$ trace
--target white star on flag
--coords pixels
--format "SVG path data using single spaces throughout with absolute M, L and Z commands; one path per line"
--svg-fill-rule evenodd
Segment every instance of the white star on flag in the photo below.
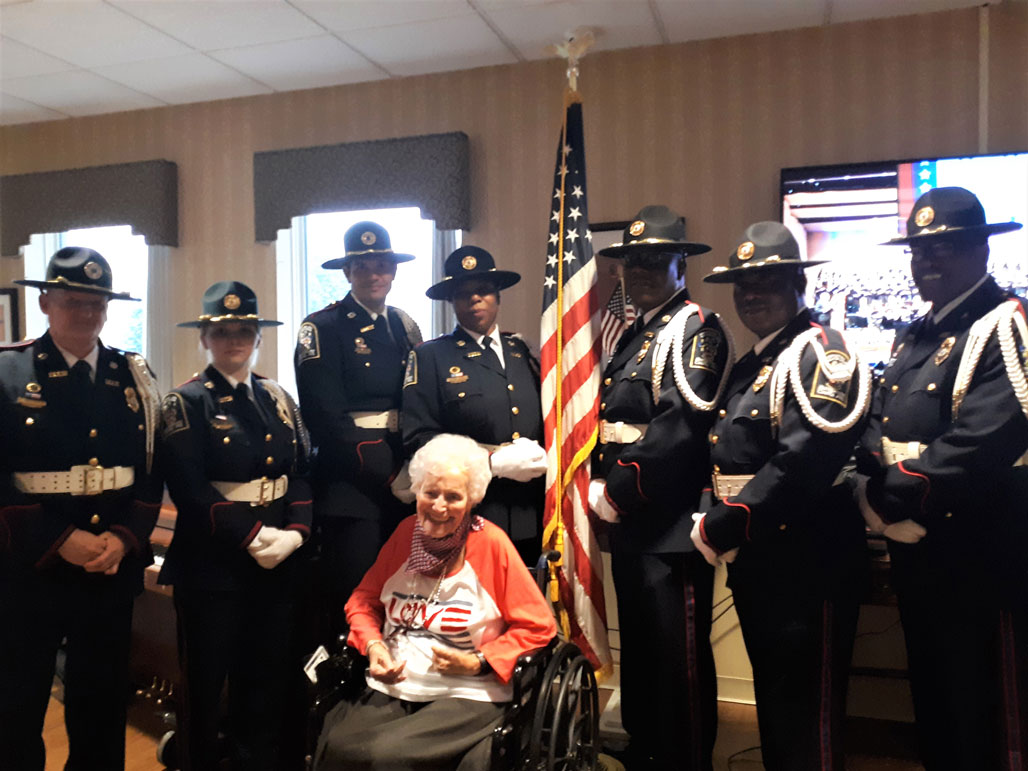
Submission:
M 564 254 L 564 261 L 570 264 L 575 259 L 575 255 L 573 251 L 566 251 Z
M 577 222 L 577 219 L 582 216 L 580 210 L 576 207 L 572 207 L 569 211 L 568 216 Z
M 566 237 L 573 245 L 578 236 L 577 229 L 570 229 L 567 232 Z
M 576 184 L 573 188 L 571 195 L 577 198 L 581 198 L 584 194 L 584 193 L 581 187 Z

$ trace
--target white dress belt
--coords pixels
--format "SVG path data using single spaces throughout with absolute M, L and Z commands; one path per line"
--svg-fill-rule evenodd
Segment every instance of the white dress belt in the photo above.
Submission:
M 265 506 L 276 500 L 280 499 L 286 494 L 288 487 L 288 478 L 285 474 L 276 479 L 270 479 L 266 477 L 245 482 L 214 481 L 210 483 L 219 493 L 229 501 L 250 503 L 251 506 Z
M 356 411 L 348 413 L 357 427 L 365 429 L 385 429 L 391 432 L 395 432 L 399 431 L 399 411 L 395 409 L 380 412 L 368 411 Z
M 648 424 L 629 424 L 622 421 L 613 422 L 602 420 L 599 423 L 599 442 L 604 443 L 627 444 L 637 442 L 646 435 Z
M 883 459 L 887 465 L 892 465 L 901 461 L 919 458 L 920 454 L 924 452 L 927 445 L 916 441 L 904 442 L 894 441 L 884 437 L 882 439 L 882 455 Z
M 120 466 L 107 468 L 97 465 L 76 465 L 65 471 L 13 472 L 12 476 L 15 487 L 21 491 L 30 494 L 69 494 L 79 496 L 97 495 L 107 491 L 121 489 L 131 486 L 134 481 L 134 468 Z

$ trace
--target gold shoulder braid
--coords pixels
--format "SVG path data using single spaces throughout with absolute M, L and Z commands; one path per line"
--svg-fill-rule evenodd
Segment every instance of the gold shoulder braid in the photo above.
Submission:
M 260 383 L 271 395 L 275 401 L 278 414 L 281 420 L 292 428 L 298 441 L 302 447 L 305 454 L 309 456 L 311 447 L 309 435 L 300 413 L 291 395 L 278 382 L 268 379 L 261 379 Z
M 137 353 L 130 353 L 125 354 L 142 405 L 146 437 L 146 465 L 147 473 L 151 472 L 154 453 L 155 439 L 161 412 L 161 401 L 160 390 L 147 362 L 143 356 Z
M 727 345 L 727 359 L 715 395 L 711 400 L 707 401 L 699 397 L 688 383 L 683 362 L 685 357 L 685 332 L 689 319 L 700 312 L 699 306 L 690 302 L 674 316 L 659 333 L 654 346 L 654 352 L 651 361 L 652 368 L 651 379 L 653 402 L 658 403 L 664 370 L 669 356 L 673 351 L 672 370 L 675 383 L 682 395 L 694 410 L 708 412 L 714 409 L 719 402 L 727 386 L 734 363 L 734 341 L 727 327 L 722 327 Z

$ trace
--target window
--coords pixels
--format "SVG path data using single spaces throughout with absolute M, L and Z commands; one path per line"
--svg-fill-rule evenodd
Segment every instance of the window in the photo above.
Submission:
M 109 304 L 107 321 L 102 334 L 103 343 L 120 349 L 139 352 L 147 357 L 149 346 L 147 323 L 148 252 L 144 237 L 133 235 L 129 225 L 72 230 L 55 234 L 33 234 L 29 247 L 24 249 L 26 279 L 41 280 L 45 279 L 46 266 L 54 252 L 66 246 L 79 246 L 94 249 L 107 259 L 113 272 L 113 287 L 115 291 L 127 291 L 131 296 L 140 298 L 141 302 L 114 301 Z M 26 303 L 26 331 L 28 337 L 38 337 L 46 331 L 47 319 L 31 296 Z
M 320 267 L 326 260 L 344 256 L 343 235 L 350 226 L 362 220 L 373 220 L 387 229 L 394 252 L 414 254 L 416 259 L 399 265 L 387 302 L 406 311 L 420 326 L 423 336 L 428 339 L 448 330 L 454 324 L 449 304 L 434 302 L 425 296 L 425 289 L 442 278 L 442 263 L 446 256 L 460 245 L 461 231 L 438 231 L 431 220 L 422 219 L 419 207 L 408 207 L 312 214 L 294 218 L 291 230 L 279 232 L 277 247 L 277 319 L 284 322 L 278 333 L 278 381 L 291 392 L 296 392 L 293 356 L 297 331 L 304 317 L 344 297 L 350 289 L 343 270 L 326 270 Z

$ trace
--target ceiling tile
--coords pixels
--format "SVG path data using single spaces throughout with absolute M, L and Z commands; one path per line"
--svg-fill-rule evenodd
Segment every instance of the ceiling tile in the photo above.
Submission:
M 893 0 L 845 0 L 833 4 L 830 20 L 833 23 L 838 23 L 876 18 L 882 18 L 933 12 L 983 5 L 983 0 L 906 0 L 902 3 L 898 3 Z
M 484 66 L 513 63 L 516 59 L 482 19 L 474 16 L 342 33 L 338 33 L 343 40 L 372 60 L 382 65 L 393 74 L 403 76 L 474 68 Z
M 0 79 L 21 77 L 65 71 L 76 69 L 75 65 L 41 52 L 10 39 L 0 38 Z
M 528 59 L 550 58 L 548 47 L 564 39 L 567 34 L 580 27 L 590 27 L 596 36 L 595 51 L 650 45 L 658 45 L 662 43 L 657 25 L 647 3 L 643 0 L 597 0 L 587 3 L 576 2 L 536 3 L 512 2 L 508 0 L 492 0 L 479 3 L 483 12 L 503 35 Z
M 227 2 L 223 0 L 156 1 L 148 0 L 113 0 L 119 8 L 195 48 L 205 51 L 266 43 L 315 36 L 324 32 L 322 28 L 298 10 L 281 1 Z
M 7 125 L 54 120 L 65 118 L 64 114 L 39 106 L 11 95 L 0 92 L 0 125 Z
M 211 56 L 279 91 L 296 90 L 375 80 L 389 77 L 386 73 L 336 38 L 330 35 L 320 37 L 211 52 Z
M 194 53 L 183 56 L 96 68 L 95 72 L 105 77 L 168 103 L 176 104 L 217 100 L 271 93 L 270 89 L 233 69 L 200 53 Z
M 162 106 L 162 102 L 149 96 L 137 92 L 88 71 L 69 72 L 35 76 L 4 81 L 2 87 L 4 92 L 52 109 L 75 116 L 114 112 Z
M 327 2 L 323 0 L 291 0 L 293 4 L 331 31 L 347 31 L 474 15 L 466 0 L 349 0 L 345 2 Z
M 2 14 L 3 36 L 85 68 L 130 61 L 166 57 L 189 52 L 188 47 L 109 5 L 95 2 L 31 2 L 4 7 Z
M 826 0 L 729 0 L 691 0 L 687 3 L 676 0 L 656 0 L 670 43 L 706 39 L 823 25 Z

